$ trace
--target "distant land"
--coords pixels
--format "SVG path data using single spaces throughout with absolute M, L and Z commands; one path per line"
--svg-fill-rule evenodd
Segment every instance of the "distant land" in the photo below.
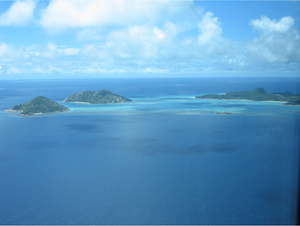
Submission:
M 245 115 L 241 113 L 225 112 L 216 112 L 216 114 L 220 114 L 233 115 Z
M 78 92 L 73 94 L 64 100 L 63 102 L 80 102 L 94 104 L 101 104 L 118 103 L 122 103 L 129 102 L 133 101 L 129 99 L 118 95 L 111 92 L 111 91 L 104 89 L 98 91 L 97 92 L 90 90 L 82 92 Z
M 258 88 L 252 91 L 239 91 L 241 92 L 236 91 L 230 92 L 220 95 L 212 94 L 208 94 L 200 96 L 196 96 L 195 98 L 202 99 L 209 99 L 228 100 L 241 100 L 262 101 L 278 101 L 287 102 L 286 105 L 300 105 L 300 95 L 296 95 L 290 92 L 278 93 L 271 93 L 267 91 L 263 88 Z
M 296 105 L 294 106 L 299 105 L 300 105 L 300 100 L 295 100 L 297 101 L 289 101 L 286 103 L 284 104 L 287 105 Z
M 52 100 L 42 96 L 38 96 L 23 104 L 19 104 L 6 111 L 13 111 L 20 112 L 20 115 L 27 116 L 37 114 L 48 113 L 69 111 L 68 107 L 63 106 Z

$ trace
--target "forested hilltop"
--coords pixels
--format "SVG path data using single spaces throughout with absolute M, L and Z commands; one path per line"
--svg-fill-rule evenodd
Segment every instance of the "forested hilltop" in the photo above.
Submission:
M 101 104 L 118 103 L 122 103 L 129 102 L 133 101 L 129 99 L 113 93 L 111 91 L 104 89 L 96 92 L 91 90 L 86 91 L 82 92 L 78 92 L 73 94 L 64 100 L 63 102 L 82 102 L 94 104 Z
M 69 109 L 67 107 L 63 106 L 52 100 L 42 96 L 38 96 L 23 104 L 19 104 L 8 110 L 6 111 L 16 111 L 20 112 L 20 115 L 32 115 L 42 113 L 61 112 L 69 111 Z
M 226 93 L 222 95 L 210 94 L 208 94 L 200 96 L 196 96 L 195 98 L 204 99 L 210 99 L 229 100 L 241 100 L 262 101 L 281 101 L 288 102 L 285 104 L 292 105 L 299 105 L 300 103 L 300 95 L 296 95 L 290 92 L 278 93 L 272 93 L 267 91 L 263 88 L 258 88 L 252 91 L 239 91 L 241 92 L 235 91 Z

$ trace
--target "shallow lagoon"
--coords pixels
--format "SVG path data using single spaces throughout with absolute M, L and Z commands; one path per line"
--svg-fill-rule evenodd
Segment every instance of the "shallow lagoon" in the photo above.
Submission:
M 176 114 L 174 115 L 183 114 L 215 114 L 218 112 L 229 112 L 238 114 L 257 115 L 271 115 L 290 113 L 300 114 L 300 107 L 284 105 L 284 102 L 259 102 L 240 100 L 209 100 L 197 99 L 192 96 L 160 96 L 162 97 L 144 98 L 131 98 L 133 102 L 120 104 L 95 105 L 79 103 L 68 103 L 58 102 L 72 110 L 68 114 L 83 114 L 90 115 L 88 114 L 117 115 L 128 115 L 151 114 L 159 113 L 160 114 Z
M 222 81 L 205 79 L 154 80 L 142 82 L 138 80 L 124 81 L 110 80 L 86 81 L 8 82 L 2 83 L 1 110 L 8 109 L 12 105 L 24 102 L 37 95 L 44 95 L 59 102 L 75 91 L 106 88 L 126 97 L 132 98 L 134 102 L 118 105 L 63 104 L 71 108 L 70 112 L 23 117 L 13 113 L 0 113 L 0 135 L 1 139 L 0 166 L 1 179 L 0 192 L 0 224 L 294 224 L 296 216 L 296 197 L 298 186 L 299 148 L 299 107 L 288 106 L 272 102 L 198 100 L 193 98 L 194 94 L 208 93 L 210 89 L 215 93 L 225 92 L 237 89 L 242 83 L 244 89 L 252 89 L 262 86 L 271 91 L 296 91 L 295 81 L 287 79 L 285 83 L 281 80 L 226 79 Z M 227 111 L 246 115 L 216 115 L 217 111 Z

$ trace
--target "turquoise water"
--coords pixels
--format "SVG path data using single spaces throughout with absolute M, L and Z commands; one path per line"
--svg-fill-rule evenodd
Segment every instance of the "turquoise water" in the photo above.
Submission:
M 1 82 L 0 115 L 0 224 L 295 224 L 297 203 L 299 155 L 299 107 L 287 106 L 280 103 L 270 102 L 204 100 L 192 98 L 203 93 L 221 93 L 233 90 L 246 89 L 250 90 L 262 86 L 271 91 L 278 92 L 289 90 L 296 93 L 298 86 L 294 79 L 238 79 L 229 78 L 223 79 L 161 79 L 97 80 L 9 81 Z M 19 103 L 23 103 L 38 95 L 43 95 L 59 102 L 70 108 L 70 112 L 22 117 L 2 111 Z M 72 93 L 89 89 L 98 90 L 103 88 L 109 89 L 114 92 L 132 99 L 131 103 L 112 105 L 96 105 L 68 103 L 60 102 Z M 219 110 L 245 114 L 243 115 L 218 115 Z
M 256 115 L 272 115 L 290 113 L 300 114 L 299 107 L 283 105 L 283 102 L 259 102 L 239 100 L 210 100 L 196 99 L 195 96 L 160 96 L 162 97 L 142 98 L 132 98 L 133 102 L 118 104 L 96 105 L 80 103 L 70 103 L 58 102 L 69 108 L 71 111 L 66 113 L 71 115 L 76 114 L 83 114 L 120 115 L 129 115 L 152 114 L 158 113 L 161 114 L 176 114 L 174 115 L 183 114 L 214 114 L 218 112 L 230 112 L 239 114 Z

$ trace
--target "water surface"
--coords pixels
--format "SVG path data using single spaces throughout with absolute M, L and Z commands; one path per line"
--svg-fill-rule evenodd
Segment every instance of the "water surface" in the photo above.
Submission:
M 200 100 L 192 97 L 206 93 L 219 93 L 243 89 L 251 90 L 262 86 L 272 92 L 297 91 L 297 86 L 294 80 L 270 79 L 207 79 L 117 79 L 91 80 L 9 81 L 1 82 L 0 145 L 0 224 L 294 224 L 296 217 L 299 153 L 299 108 L 271 102 Z M 17 104 L 25 102 L 38 95 L 43 95 L 69 107 L 71 112 L 21 117 L 14 113 L 7 113 L 2 111 Z M 60 102 L 72 93 L 89 89 L 98 90 L 103 87 L 133 100 L 133 102 L 119 105 L 97 105 L 66 103 Z M 245 114 L 243 115 L 217 115 L 218 110 Z

